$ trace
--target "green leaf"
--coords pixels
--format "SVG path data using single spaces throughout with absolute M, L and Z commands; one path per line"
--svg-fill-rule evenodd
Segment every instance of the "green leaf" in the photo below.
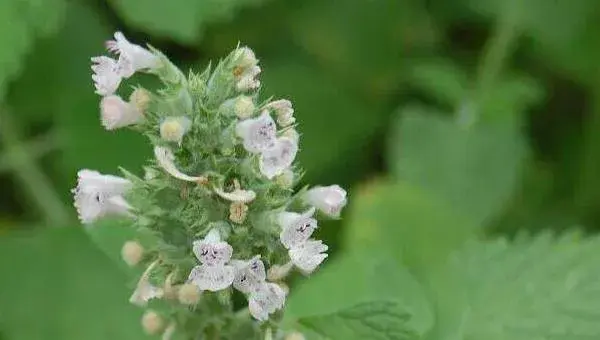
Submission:
M 375 301 L 371 302 L 359 304 L 343 310 L 331 314 L 315 317 L 300 318 L 299 323 L 321 335 L 333 340 L 367 339 L 380 340 L 403 340 L 418 339 L 419 337 L 406 325 L 411 317 L 398 303 L 383 301 Z
M 477 224 L 487 221 L 501 211 L 515 188 L 523 162 L 526 156 L 526 145 L 518 128 L 512 124 L 477 125 L 469 127 L 462 127 L 454 121 L 442 116 L 434 116 L 422 108 L 410 107 L 403 110 L 397 129 L 393 135 L 390 147 L 390 167 L 393 174 L 397 177 L 426 190 L 439 197 L 462 214 L 469 217 Z
M 0 311 L 2 332 L 6 339 L 15 340 L 41 339 L 40 340 L 69 339 L 145 339 L 139 321 L 142 312 L 127 302 L 131 292 L 126 287 L 127 279 L 89 240 L 81 228 L 63 228 L 41 229 L 33 233 L 10 234 L 0 239 L 0 272 L 4 273 L 0 282 Z
M 422 189 L 409 183 L 397 183 L 387 180 L 381 180 L 368 186 L 352 197 L 350 211 L 346 218 L 348 222 L 346 229 L 344 244 L 348 249 L 362 248 L 367 249 L 389 249 L 408 266 L 415 273 L 420 274 L 428 269 L 446 261 L 447 256 L 473 234 L 477 226 L 456 212 L 444 202 Z
M 408 55 L 429 49 L 436 43 L 438 32 L 422 1 L 402 1 L 380 0 L 365 1 L 341 0 L 336 2 L 324 1 L 307 1 L 296 11 L 290 21 L 293 39 L 304 49 L 324 65 L 324 72 L 335 73 L 336 77 L 344 80 L 344 86 L 354 88 L 358 87 L 374 97 L 379 97 L 383 94 L 389 95 L 396 87 L 403 74 L 408 71 L 406 59 Z
M 434 325 L 429 303 L 425 296 L 424 290 L 416 280 L 399 262 L 394 260 L 384 249 L 373 249 L 369 251 L 359 251 L 350 253 L 325 265 L 318 273 L 293 290 L 286 308 L 285 322 L 290 327 L 304 326 L 331 339 L 355 339 L 347 333 L 349 328 L 360 329 L 363 334 L 370 327 L 393 330 L 392 334 L 423 334 Z M 361 313 L 365 313 L 369 310 L 377 315 L 361 320 L 353 320 Z M 331 322 L 341 327 L 327 325 Z M 379 337 L 384 336 L 380 332 Z
M 26 54 L 30 51 L 37 37 L 47 37 L 53 34 L 58 28 L 61 22 L 65 5 L 64 0 L 40 0 L 32 1 L 10 0 L 0 1 L 0 40 L 5 47 L 0 50 L 0 99 L 4 96 L 7 84 L 17 76 L 21 70 L 22 60 Z
M 469 79 L 467 73 L 451 60 L 445 59 L 437 59 L 433 60 L 425 60 L 417 61 L 412 65 L 409 78 L 409 82 L 413 86 L 438 100 L 442 104 L 450 105 L 451 108 L 456 108 L 467 98 L 469 86 Z
M 231 19 L 238 9 L 251 4 L 258 4 L 264 0 L 204 0 L 200 1 L 180 0 L 165 1 L 157 0 L 111 0 L 111 4 L 127 23 L 135 27 L 158 36 L 169 37 L 183 44 L 193 44 L 198 41 L 204 28 L 207 24 Z
M 512 242 L 503 239 L 470 243 L 453 261 L 455 272 L 463 278 L 463 285 L 467 295 L 468 307 L 463 313 L 463 324 L 464 339 L 515 340 L 546 339 L 564 340 L 595 339 L 600 337 L 600 313 L 597 308 L 600 303 L 600 292 L 597 287 L 600 276 L 597 257 L 600 240 L 598 236 L 583 238 L 578 233 L 571 232 L 556 236 L 547 233 L 532 237 L 521 236 Z

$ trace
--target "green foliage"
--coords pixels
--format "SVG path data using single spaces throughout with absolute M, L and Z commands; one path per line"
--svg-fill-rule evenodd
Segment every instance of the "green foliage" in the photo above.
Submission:
M 433 317 L 430 305 L 425 295 L 425 291 L 409 271 L 391 259 L 385 252 L 360 251 L 347 253 L 344 257 L 330 263 L 310 280 L 300 285 L 290 298 L 286 319 L 289 328 L 298 327 L 307 328 L 323 336 L 333 339 L 361 339 L 367 334 L 377 339 L 388 336 L 392 339 L 412 339 L 424 334 L 432 327 Z
M 118 339 L 145 339 L 138 324 L 141 313 L 127 302 L 130 293 L 124 284 L 125 277 L 103 253 L 96 249 L 79 226 L 42 230 L 33 234 L 23 233 L 3 237 L 0 241 L 0 271 L 5 274 L 0 281 L 0 300 L 1 330 L 4 337 L 11 340 L 39 339 L 44 340 L 85 338 L 90 340 L 111 338 Z
M 6 85 L 21 71 L 22 60 L 31 50 L 36 38 L 50 36 L 55 33 L 61 22 L 64 12 L 65 2 L 62 0 L 39 0 L 33 1 L 5 0 L 0 3 L 0 40 L 5 47 L 0 53 L 0 96 L 3 96 L 6 90 Z
M 443 199 L 465 216 L 469 216 L 477 224 L 487 221 L 502 209 L 514 190 L 526 153 L 526 147 L 517 126 L 499 124 L 491 125 L 480 124 L 472 127 L 465 127 L 450 119 L 439 115 L 437 116 L 417 107 L 403 109 L 396 132 L 391 143 L 391 172 L 399 178 L 422 188 Z
M 124 1 L 113 0 L 109 1 L 128 24 L 152 34 L 168 37 L 185 44 L 193 44 L 197 42 L 207 24 L 222 21 L 231 20 L 233 15 L 239 8 L 253 4 L 259 3 L 263 0 L 231 0 L 223 1 L 215 0 L 195 1 L 179 0 L 166 2 L 159 0 L 130 0 Z
M 468 245 L 454 258 L 452 267 L 461 278 L 462 287 L 467 293 L 468 306 L 462 314 L 464 339 L 563 339 L 588 339 L 600 336 L 600 329 L 597 322 L 599 316 L 597 309 L 599 298 L 597 286 L 599 275 L 596 254 L 600 240 L 596 237 L 585 237 L 581 233 L 568 232 L 557 236 L 547 233 L 532 237 L 521 235 L 511 242 L 504 239 L 473 242 Z
M 390 302 L 377 302 L 363 303 L 335 313 L 323 316 L 303 318 L 299 320 L 300 324 L 332 340 L 339 339 L 363 339 L 367 338 L 377 340 L 407 340 L 416 339 L 419 337 L 407 328 L 406 324 L 410 316 L 403 308 L 396 303 Z

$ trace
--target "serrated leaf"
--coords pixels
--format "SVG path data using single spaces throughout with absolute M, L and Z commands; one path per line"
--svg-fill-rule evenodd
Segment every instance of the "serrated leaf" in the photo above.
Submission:
M 22 64 L 22 60 L 25 56 L 32 48 L 37 37 L 46 37 L 52 35 L 60 25 L 65 5 L 64 0 L 38 0 L 32 1 L 10 0 L 0 1 L 0 40 L 5 48 L 0 49 L 0 98 L 3 97 L 7 84 L 17 76 L 21 70 Z
M 160 0 L 115 0 L 110 1 L 115 9 L 123 18 L 128 23 L 151 34 L 171 38 L 181 43 L 188 44 L 195 44 L 201 36 L 205 25 L 224 20 L 231 19 L 237 9 L 252 4 L 258 3 L 263 0 L 203 0 L 199 1 L 181 0 L 164 1 Z
M 343 310 L 331 314 L 313 317 L 301 318 L 298 322 L 302 325 L 321 335 L 333 340 L 369 339 L 376 340 L 411 340 L 420 338 L 417 334 L 409 328 L 406 324 L 410 319 L 411 315 L 404 310 L 397 302 L 379 301 L 371 302 L 358 304 Z
M 527 153 L 526 145 L 518 127 L 512 124 L 482 124 L 470 127 L 462 127 L 454 121 L 440 115 L 434 115 L 428 110 L 415 107 L 410 107 L 403 110 L 390 145 L 390 166 L 392 173 L 398 178 L 420 187 L 439 197 L 478 224 L 484 223 L 500 211 L 513 192 Z
M 291 328 L 301 325 L 312 325 L 313 330 L 332 339 L 344 339 L 348 329 L 325 327 L 324 322 L 336 320 L 341 323 L 349 323 L 343 327 L 361 327 L 360 322 L 351 325 L 350 316 L 370 306 L 381 312 L 379 320 L 365 320 L 366 323 L 377 322 L 381 325 L 386 324 L 389 329 L 396 327 L 392 323 L 402 321 L 402 332 L 409 334 L 423 334 L 433 326 L 433 318 L 429 302 L 421 285 L 399 261 L 395 261 L 389 252 L 380 248 L 369 251 L 355 251 L 327 264 L 315 275 L 293 290 L 286 308 L 285 323 Z M 385 311 L 374 306 L 390 306 L 389 314 L 403 314 L 398 321 L 390 322 L 391 318 L 384 317 Z
M 128 303 L 130 292 L 126 286 L 128 282 L 125 276 L 99 251 L 93 245 L 80 227 L 64 227 L 62 228 L 40 229 L 34 232 L 4 235 L 0 241 L 0 271 L 5 274 L 0 281 L 0 310 L 2 333 L 8 339 L 13 340 L 98 339 L 145 339 L 139 320 L 142 311 Z
M 548 339 L 559 340 L 593 339 L 600 338 L 599 320 L 600 290 L 598 283 L 600 279 L 600 265 L 596 255 L 600 246 L 600 239 L 596 236 L 584 238 L 578 233 L 571 232 L 558 236 L 547 233 L 532 237 L 521 236 L 512 242 L 501 239 L 493 241 L 472 242 L 454 259 L 454 269 L 458 275 L 462 275 L 464 288 L 467 294 L 468 308 L 463 314 L 464 339 L 515 340 Z

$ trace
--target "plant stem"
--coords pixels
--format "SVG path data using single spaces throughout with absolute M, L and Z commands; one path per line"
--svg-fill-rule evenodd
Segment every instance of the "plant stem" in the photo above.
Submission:
M 22 147 L 30 156 L 33 159 L 38 159 L 55 150 L 59 148 L 57 141 L 56 135 L 54 133 L 50 132 L 36 138 L 30 141 L 25 143 Z M 8 149 L 2 154 L 0 154 L 0 173 L 8 172 L 13 169 L 12 161 L 10 160 L 14 157 L 12 154 L 15 150 Z
M 58 195 L 52 186 L 50 180 L 38 166 L 26 147 L 20 139 L 16 130 L 16 127 L 8 110 L 4 107 L 0 112 L 0 141 L 4 146 L 7 151 L 5 155 L 7 161 L 11 168 L 12 172 L 33 201 L 44 216 L 45 220 L 51 225 L 58 226 L 64 226 L 70 219 L 69 214 Z
M 480 62 L 478 68 L 475 89 L 475 102 L 479 111 L 487 99 L 488 95 L 495 84 L 501 72 L 506 60 L 512 54 L 515 43 L 519 33 L 520 6 L 518 1 L 505 1 L 491 37 L 487 42 Z

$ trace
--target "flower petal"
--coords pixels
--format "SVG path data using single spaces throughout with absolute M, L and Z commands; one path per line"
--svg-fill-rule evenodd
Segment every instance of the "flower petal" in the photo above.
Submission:
M 190 274 L 189 279 L 191 282 L 197 285 L 199 289 L 203 290 L 216 291 L 222 290 L 228 287 L 233 283 L 235 276 L 235 271 L 234 267 L 229 265 L 213 266 L 203 266 L 205 265 L 195 267 Z
M 262 174 L 271 179 L 281 174 L 292 165 L 298 150 L 297 142 L 287 137 L 282 137 L 276 140 L 275 145 L 271 148 L 262 152 L 260 159 L 259 167 Z
M 234 202 L 238 202 L 247 203 L 253 201 L 256 197 L 256 193 L 251 190 L 247 190 L 237 189 L 232 192 L 225 192 L 219 188 L 215 188 L 214 191 L 216 194 L 225 199 Z
M 290 258 L 296 267 L 298 267 L 303 273 L 308 274 L 314 271 L 329 255 L 325 253 L 329 247 L 319 240 L 309 240 L 293 247 L 289 251 Z
M 181 172 L 176 168 L 175 161 L 175 157 L 171 150 L 165 147 L 157 146 L 154 149 L 155 157 L 160 167 L 172 176 L 176 178 L 184 181 L 195 182 L 204 180 L 205 178 L 201 176 L 190 176 L 185 174 Z
M 290 248 L 306 241 L 318 227 L 317 220 L 311 217 L 315 214 L 315 208 L 311 208 L 302 214 L 287 212 L 281 212 L 278 216 L 278 222 L 282 229 L 280 236 L 280 240 L 285 247 L 289 249 Z
M 248 152 L 255 153 L 259 153 L 273 147 L 276 141 L 276 126 L 274 121 L 267 111 L 264 111 L 259 117 L 250 119 L 243 120 L 237 123 L 236 128 L 236 134 L 243 139 L 243 146 Z

